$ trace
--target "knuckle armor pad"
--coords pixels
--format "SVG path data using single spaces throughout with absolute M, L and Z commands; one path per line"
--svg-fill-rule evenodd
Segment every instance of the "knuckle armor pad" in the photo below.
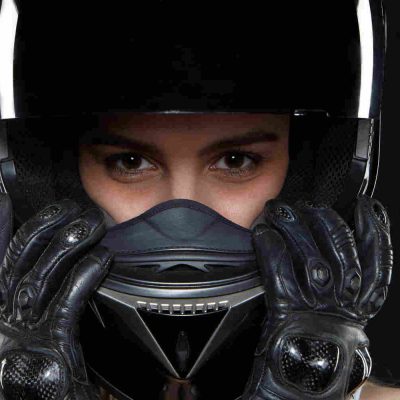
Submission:
M 63 365 L 57 360 L 47 355 L 21 351 L 14 351 L 6 354 L 1 361 L 0 380 L 1 386 L 4 396 L 7 400 L 22 400 L 26 399 L 35 400 L 57 400 L 62 399 L 66 388 L 65 370 Z
M 349 379 L 348 389 L 348 393 L 351 393 L 366 381 L 370 375 L 372 367 L 372 360 L 368 350 L 366 347 L 360 348 L 362 349 L 357 349 L 354 355 L 353 360 L 353 364 L 351 372 Z
M 75 245 L 79 242 L 83 241 L 89 234 L 90 230 L 87 224 L 82 221 L 80 222 L 74 223 L 66 228 L 63 232 L 62 240 L 65 244 L 70 245 Z
M 340 356 L 340 351 L 338 346 L 332 342 L 301 337 L 290 336 L 284 339 L 281 349 L 279 362 L 281 375 L 288 384 L 295 387 L 299 390 L 305 392 L 318 393 L 327 389 L 334 378 L 338 367 Z

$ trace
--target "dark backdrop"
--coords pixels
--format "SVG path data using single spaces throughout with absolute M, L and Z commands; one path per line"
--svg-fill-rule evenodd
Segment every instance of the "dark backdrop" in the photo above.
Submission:
M 391 221 L 394 250 L 394 267 L 392 283 L 387 301 L 379 314 L 370 323 L 368 329 L 368 335 L 371 341 L 371 350 L 374 362 L 373 374 L 383 378 L 391 376 L 400 383 L 400 322 L 398 318 L 400 314 L 400 272 L 399 268 L 400 252 L 400 149 L 400 103 L 399 99 L 400 93 L 400 0 L 384 0 L 388 19 L 388 48 L 385 75 L 385 83 L 383 103 L 382 134 L 381 159 L 379 176 L 374 197 L 380 200 L 388 210 Z

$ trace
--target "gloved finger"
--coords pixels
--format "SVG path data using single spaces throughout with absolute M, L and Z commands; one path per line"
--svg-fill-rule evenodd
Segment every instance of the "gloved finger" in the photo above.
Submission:
M 73 220 L 79 215 L 80 209 L 76 203 L 66 199 L 45 208 L 23 224 L 16 233 L 9 244 L 3 262 L 0 267 L 0 308 L 3 318 L 12 315 L 13 301 L 17 286 L 20 281 L 33 266 L 36 261 L 49 243 L 51 239 L 59 229 Z
M 359 301 L 359 304 L 362 309 L 370 318 L 378 312 L 386 299 L 388 288 L 391 278 L 393 263 L 393 250 L 390 233 L 390 225 L 389 218 L 385 209 L 381 203 L 377 200 L 364 195 L 358 198 L 355 210 L 355 237 L 360 261 L 362 268 L 362 283 Z
M 111 252 L 105 247 L 98 245 L 76 264 L 62 285 L 56 296 L 54 297 L 46 311 L 44 321 L 52 324 L 52 339 L 62 344 L 61 349 L 65 358 L 71 367 L 75 378 L 79 381 L 85 381 L 86 376 L 81 376 L 84 369 L 84 362 L 77 336 L 78 334 L 78 324 L 90 298 L 105 277 L 110 267 L 113 256 Z
M 333 273 L 337 298 L 341 306 L 349 306 L 354 305 L 358 296 L 361 285 L 361 269 L 358 257 L 356 244 L 352 233 L 349 227 L 339 214 L 334 210 L 330 208 L 321 208 L 310 205 L 301 206 L 301 212 L 307 222 L 309 228 L 321 252 L 330 264 Z
M 55 234 L 52 240 L 35 265 L 22 280 L 17 290 L 17 295 L 15 299 L 15 308 L 19 319 L 33 323 L 38 321 L 51 299 L 56 293 L 65 277 L 79 258 L 101 239 L 105 233 L 105 229 L 104 217 L 100 210 L 93 208 L 86 211 L 76 220 L 71 223 Z
M 302 216 L 297 210 L 281 200 L 274 199 L 268 201 L 264 209 L 264 215 L 267 221 L 283 238 L 288 247 L 294 266 L 297 281 L 301 284 L 301 288 L 308 305 L 313 308 L 317 307 L 324 310 L 334 299 L 334 294 L 333 275 L 329 263 L 324 259 L 313 238 L 312 234 Z
M 2 193 L 0 195 L 0 249 L 1 261 L 3 262 L 6 252 L 7 248 L 10 243 L 12 235 L 13 215 L 11 200 L 8 194 Z M 8 319 L 9 314 L 5 308 L 6 308 L 8 296 L 7 279 L 6 269 L 0 266 L 0 301 L 1 319 Z
M 270 307 L 285 307 L 289 306 L 294 307 L 303 300 L 301 291 L 299 289 L 293 268 L 293 264 L 285 242 L 279 233 L 264 224 L 259 224 L 254 228 L 253 235 L 253 243 L 258 263 L 263 280 L 267 302 Z M 281 312 L 285 310 L 278 309 L 270 311 L 277 312 Z M 267 299 L 279 299 L 279 301 L 270 301 Z
M 11 199 L 9 195 L 5 193 L 0 193 L 0 253 L 0 257 L 2 261 L 5 256 L 7 248 L 8 247 L 12 237 L 13 227 L 13 213 Z

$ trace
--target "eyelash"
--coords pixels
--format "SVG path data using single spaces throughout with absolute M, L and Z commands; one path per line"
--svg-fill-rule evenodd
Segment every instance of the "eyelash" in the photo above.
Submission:
M 214 159 L 213 163 L 209 169 L 215 171 L 228 177 L 241 178 L 246 176 L 260 164 L 268 158 L 260 154 L 248 151 L 238 149 L 224 152 Z M 114 154 L 105 158 L 105 163 L 108 170 L 119 175 L 124 177 L 141 176 L 149 169 L 138 169 L 133 172 L 126 172 L 124 169 L 117 166 L 118 161 L 122 161 L 124 157 L 133 156 L 139 157 L 142 160 L 144 160 L 153 165 L 156 164 L 152 161 L 150 161 L 145 157 L 139 154 L 130 152 L 128 153 L 122 153 Z M 215 168 L 214 165 L 228 156 L 233 154 L 243 156 L 249 158 L 252 162 L 251 166 L 243 168 Z
M 219 155 L 217 159 L 213 163 L 210 169 L 215 170 L 219 170 L 218 172 L 231 177 L 239 177 L 239 178 L 243 177 L 251 171 L 255 169 L 262 161 L 267 158 L 259 154 L 254 152 L 239 150 L 233 150 L 225 152 Z M 240 168 L 228 168 L 224 169 L 214 168 L 212 167 L 218 162 L 228 156 L 233 154 L 243 156 L 248 158 L 252 161 L 252 165 L 248 167 Z

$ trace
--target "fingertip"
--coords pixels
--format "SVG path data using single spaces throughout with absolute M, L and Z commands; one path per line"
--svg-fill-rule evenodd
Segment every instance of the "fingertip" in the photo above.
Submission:
M 280 206 L 286 206 L 287 204 L 287 203 L 280 199 L 274 198 L 273 199 L 269 199 L 265 204 L 265 207 L 264 207 L 267 211 L 271 211 L 275 209 Z
M 285 247 L 284 241 L 280 234 L 270 226 L 266 224 L 259 224 L 254 228 L 253 235 L 253 243 L 255 247 L 256 251 L 260 251 L 262 252 L 267 251 L 273 247 Z
M 358 226 L 363 225 L 363 221 L 367 216 L 371 216 L 377 224 L 386 230 L 390 230 L 390 222 L 387 210 L 380 201 L 371 197 L 367 195 L 362 195 L 357 198 L 357 202 L 354 213 L 354 218 Z
M 270 229 L 270 225 L 269 227 L 266 223 L 262 223 L 257 225 L 256 226 L 253 230 L 253 234 L 256 236 L 262 235 L 264 233 L 268 230 Z
M 106 247 L 102 245 L 98 245 L 93 248 L 89 254 L 91 255 L 102 268 L 108 270 L 110 266 L 114 256 L 113 252 L 112 252 Z
M 373 211 L 378 221 L 384 226 L 388 228 L 390 228 L 390 222 L 388 214 L 386 209 L 381 202 L 376 199 L 373 199 L 372 208 Z
M 77 203 L 68 199 L 64 199 L 57 202 L 48 205 L 48 206 L 41 210 L 34 216 L 32 220 L 46 221 L 57 220 L 60 218 L 66 221 L 70 220 L 75 217 L 78 216 L 81 210 Z
M 84 216 L 84 217 L 95 221 L 102 222 L 104 219 L 104 215 L 101 211 L 101 210 L 96 207 L 92 207 L 87 209 L 81 214 Z
M 279 199 L 273 199 L 266 202 L 264 209 L 264 214 L 265 218 L 270 220 L 274 222 L 292 222 L 297 220 L 297 211 L 294 207 L 283 201 Z
M 72 271 L 69 279 L 75 282 L 77 286 L 81 286 L 83 293 L 90 293 L 97 287 L 107 274 L 113 259 L 113 255 L 105 246 L 97 245 L 88 252 L 80 261 L 76 263 Z
M 101 240 L 106 231 L 106 226 L 104 216 L 98 208 L 91 208 L 84 211 L 76 218 L 56 233 L 56 240 L 70 247 L 84 246 L 90 246 Z
M 80 219 L 82 219 L 88 222 L 90 226 L 91 226 L 95 227 L 96 231 L 101 231 L 104 235 L 106 231 L 106 226 L 105 217 L 101 210 L 95 207 L 93 207 L 86 210 L 81 214 Z

